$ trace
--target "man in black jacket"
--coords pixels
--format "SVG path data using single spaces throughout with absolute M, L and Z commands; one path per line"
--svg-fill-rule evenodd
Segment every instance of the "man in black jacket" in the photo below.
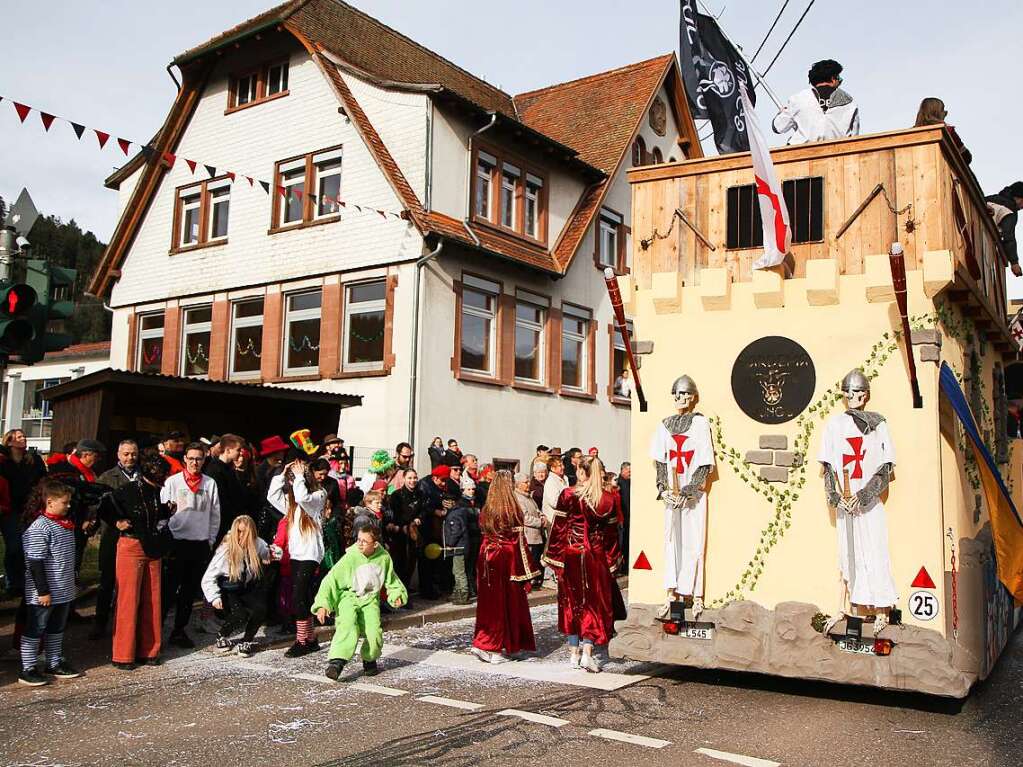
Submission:
M 989 209 L 1000 232 L 1002 245 L 1006 252 L 1012 273 L 1018 277 L 1023 275 L 1023 271 L 1018 262 L 1017 242 L 1015 232 L 1018 219 L 1018 212 L 1023 205 L 1023 181 L 1017 181 L 1004 188 L 999 193 L 985 197 Z
M 117 543 L 121 533 L 110 519 L 101 519 L 102 527 L 99 551 L 99 563 L 100 579 L 97 595 L 95 619 L 93 627 L 89 635 L 89 639 L 99 639 L 104 637 L 107 624 L 111 613 L 116 576 L 116 561 Z M 138 465 L 139 449 L 136 441 L 128 439 L 120 442 L 117 449 L 117 465 L 98 476 L 96 482 L 116 490 L 138 480 Z
M 245 512 L 245 498 L 234 465 L 244 445 L 242 438 L 233 434 L 225 434 L 218 440 L 219 454 L 208 461 L 204 473 L 216 482 L 220 505 L 220 521 L 217 539 L 218 543 L 230 528 L 235 518 Z

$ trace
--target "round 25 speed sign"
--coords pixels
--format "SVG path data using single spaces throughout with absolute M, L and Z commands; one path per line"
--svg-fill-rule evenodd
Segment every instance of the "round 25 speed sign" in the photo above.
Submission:
M 939 603 L 937 597 L 931 592 L 922 590 L 918 590 L 910 593 L 908 605 L 910 614 L 915 618 L 921 621 L 930 621 L 937 617 L 939 610 Z

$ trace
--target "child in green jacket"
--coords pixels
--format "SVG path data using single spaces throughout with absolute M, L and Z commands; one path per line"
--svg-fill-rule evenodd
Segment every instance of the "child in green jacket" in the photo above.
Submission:
M 377 661 L 382 651 L 383 635 L 380 619 L 380 593 L 382 588 L 386 589 L 388 603 L 393 607 L 400 607 L 407 599 L 406 588 L 395 573 L 390 555 L 380 544 L 381 530 L 376 519 L 363 519 L 356 531 L 356 542 L 347 549 L 344 555 L 323 579 L 312 607 L 313 612 L 322 625 L 329 614 L 335 614 L 335 631 L 328 654 L 329 663 L 325 671 L 327 678 L 337 681 L 346 663 L 353 657 L 359 636 L 364 636 L 361 652 L 365 676 L 372 676 L 378 674 Z

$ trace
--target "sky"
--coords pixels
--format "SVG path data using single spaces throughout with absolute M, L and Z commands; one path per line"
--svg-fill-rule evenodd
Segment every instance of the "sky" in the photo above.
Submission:
M 272 6 L 272 0 L 179 0 L 171 5 L 133 0 L 49 0 L 45 3 L 4 3 L 4 64 L 0 73 L 0 196 L 12 202 L 24 185 L 42 212 L 77 222 L 106 242 L 117 221 L 117 194 L 101 183 L 125 158 L 113 140 L 101 152 L 92 134 L 78 142 L 68 124 L 57 122 L 46 134 L 36 113 L 21 126 L 9 98 L 131 140 L 148 141 L 163 122 L 177 89 L 165 68 L 177 54 Z M 920 99 L 929 95 L 942 98 L 960 135 L 973 152 L 973 169 L 989 194 L 1023 176 L 1023 158 L 1010 146 L 1023 123 L 1023 101 L 1017 94 L 1015 69 L 1023 9 L 1019 0 L 987 0 L 975 7 L 948 0 L 817 0 L 766 79 L 781 100 L 805 86 L 810 63 L 828 57 L 843 63 L 843 87 L 858 101 L 864 134 L 912 126 Z M 678 0 L 515 0 L 351 0 L 352 4 L 482 78 L 514 94 L 678 50 Z M 782 0 L 704 0 L 732 39 L 752 56 L 782 4 Z M 810 0 L 791 0 L 755 66 L 766 67 Z M 765 129 L 776 109 L 762 91 L 756 109 Z M 1023 295 L 1023 280 L 1015 280 L 1011 293 Z

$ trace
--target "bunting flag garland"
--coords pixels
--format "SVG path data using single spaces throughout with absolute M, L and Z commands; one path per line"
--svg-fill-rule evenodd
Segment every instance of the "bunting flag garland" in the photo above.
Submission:
M 385 220 L 389 218 L 411 220 L 406 210 L 399 212 L 389 211 L 345 201 L 339 197 L 323 194 L 307 193 L 297 186 L 286 187 L 247 175 L 219 168 L 220 173 L 234 183 L 239 175 L 254 188 L 257 180 L 264 194 L 270 195 L 272 187 L 287 200 L 293 196 L 300 203 L 305 195 L 314 204 L 330 205 L 336 209 L 353 209 L 357 212 L 375 212 Z M 12 104 L 21 124 L 25 124 L 30 113 L 34 110 L 38 113 L 45 132 L 49 133 L 54 120 L 62 120 L 70 124 L 79 142 L 88 128 L 95 134 L 99 148 L 103 150 L 113 134 L 72 121 L 0 95 L 0 101 L 7 100 Z M 132 144 L 147 162 L 156 158 L 169 168 L 173 168 L 178 159 L 184 160 L 193 176 L 200 161 L 179 157 L 170 151 L 161 151 L 154 145 L 117 137 L 117 144 L 124 156 L 130 157 Z M 218 166 L 202 163 L 210 178 L 217 177 Z

